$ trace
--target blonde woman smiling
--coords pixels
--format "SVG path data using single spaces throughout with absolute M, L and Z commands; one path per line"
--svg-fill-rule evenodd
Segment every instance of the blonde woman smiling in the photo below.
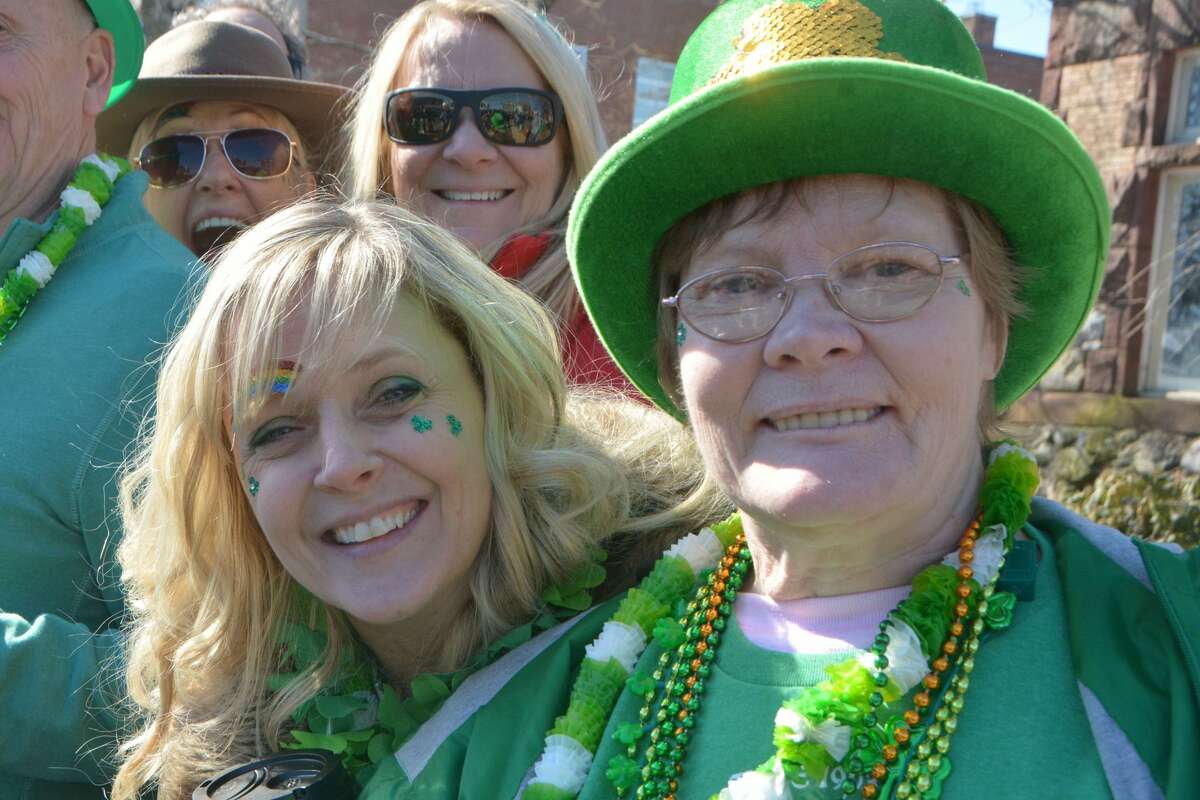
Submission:
M 581 63 L 561 33 L 547 19 L 514 0 L 425 0 L 400 17 L 386 32 L 360 85 L 347 132 L 348 149 L 343 176 L 347 192 L 358 198 L 374 198 L 381 190 L 454 232 L 479 252 L 504 276 L 518 281 L 548 306 L 557 318 L 568 376 L 573 382 L 605 384 L 633 391 L 605 352 L 581 308 L 567 262 L 564 239 L 568 211 L 580 183 L 606 147 L 597 105 Z
M 125 800 L 155 782 L 160 798 L 186 797 L 201 778 L 285 745 L 328 743 L 325 734 L 338 734 L 346 764 L 363 775 L 410 732 L 398 719 L 419 720 L 421 710 L 404 703 L 420 673 L 457 670 L 472 653 L 539 615 L 547 586 L 563 587 L 558 599 L 600 580 L 590 562 L 595 544 L 609 534 L 683 531 L 713 516 L 715 507 L 678 425 L 626 401 L 568 401 L 551 324 L 535 300 L 493 274 L 449 234 L 391 205 L 312 202 L 295 206 L 257 225 L 224 251 L 189 323 L 167 352 L 158 391 L 156 422 L 121 487 L 127 536 L 119 553 L 134 614 L 128 691 L 145 712 L 143 729 L 128 744 L 113 796 Z M 629 442 L 606 453 L 601 442 Z

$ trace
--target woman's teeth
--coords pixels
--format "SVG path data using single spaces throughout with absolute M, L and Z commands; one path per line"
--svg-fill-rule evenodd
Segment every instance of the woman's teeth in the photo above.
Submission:
M 239 219 L 223 217 L 215 217 L 203 220 L 196 224 L 193 230 L 196 234 L 214 228 L 243 228 L 247 226 Z
M 419 510 L 418 504 L 408 511 L 403 513 L 376 516 L 371 520 L 337 528 L 333 532 L 333 537 L 338 544 L 351 544 L 364 542 L 384 535 L 396 529 L 403 527 L 415 517 Z
M 507 191 L 466 192 L 440 191 L 436 193 L 444 199 L 451 201 L 495 201 L 503 199 L 507 195 Z
M 838 427 L 868 421 L 882 412 L 882 407 L 846 409 L 835 411 L 815 413 L 806 413 L 775 420 L 769 420 L 769 424 L 779 431 L 801 430 Z

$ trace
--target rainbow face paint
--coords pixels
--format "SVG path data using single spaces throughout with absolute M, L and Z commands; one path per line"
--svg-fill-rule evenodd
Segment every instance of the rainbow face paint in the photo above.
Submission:
M 292 362 L 281 362 L 272 380 L 271 389 L 271 393 L 282 394 L 286 394 L 296 377 L 296 370 Z
M 279 361 L 270 379 L 270 394 L 286 394 L 294 383 L 300 370 L 293 361 Z M 250 386 L 248 394 L 250 398 L 255 397 L 259 386 L 263 381 L 255 380 Z
M 431 430 L 433 426 L 432 420 L 418 415 L 414 415 L 411 419 L 412 428 L 419 433 L 425 433 Z
M 451 434 L 456 438 L 461 435 L 463 428 L 461 421 L 454 415 L 450 413 L 446 418 Z

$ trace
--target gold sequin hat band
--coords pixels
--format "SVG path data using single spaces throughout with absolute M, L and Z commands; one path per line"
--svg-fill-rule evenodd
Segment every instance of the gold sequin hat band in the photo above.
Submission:
M 568 230 L 568 249 L 580 295 L 603 343 L 633 383 L 664 410 L 685 417 L 658 381 L 659 288 L 653 262 L 661 235 L 683 217 L 717 199 L 763 185 L 808 176 L 859 173 L 918 180 L 971 199 L 989 211 L 1005 233 L 1025 278 L 1020 297 L 1029 313 L 1011 322 L 1005 362 L 994 383 L 996 406 L 1002 410 L 1031 388 L 1068 345 L 1086 317 L 1099 289 L 1109 242 L 1109 211 L 1104 187 L 1093 162 L 1072 132 L 1048 108 L 987 82 L 982 59 L 970 33 L 941 0 L 726 0 L 693 32 L 678 59 L 669 106 L 611 147 L 577 192 Z

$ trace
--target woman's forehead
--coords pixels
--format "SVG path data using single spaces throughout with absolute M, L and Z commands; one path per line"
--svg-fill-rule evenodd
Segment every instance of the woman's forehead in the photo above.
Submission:
M 178 104 L 165 109 L 160 115 L 153 131 L 157 133 L 167 128 L 184 129 L 207 129 L 217 121 L 228 119 L 249 121 L 255 124 L 266 123 L 269 112 L 266 108 L 239 101 L 221 101 L 197 101 Z
M 717 242 L 757 238 L 765 232 L 793 232 L 797 224 L 811 223 L 823 230 L 900 227 L 939 228 L 952 222 L 945 192 L 928 184 L 869 175 L 845 175 L 841 176 L 823 176 L 753 188 L 726 200 L 728 212 L 716 227 L 714 238 Z
M 546 81 L 522 47 L 499 23 L 484 17 L 459 17 L 438 13 L 429 19 L 422 29 L 415 34 L 396 71 L 393 88 L 413 86 L 435 86 L 452 89 L 473 89 L 515 85 L 546 89 Z

